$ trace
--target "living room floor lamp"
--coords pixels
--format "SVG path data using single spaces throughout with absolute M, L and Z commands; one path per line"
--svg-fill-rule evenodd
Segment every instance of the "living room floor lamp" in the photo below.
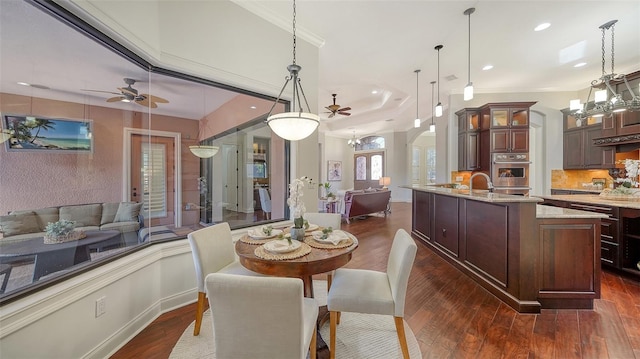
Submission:
M 303 139 L 309 136 L 315 131 L 319 124 L 319 116 L 311 112 L 298 75 L 302 67 L 296 64 L 296 5 L 294 0 L 293 3 L 293 63 L 287 66 L 290 76 L 286 77 L 285 83 L 271 109 L 270 110 L 266 121 L 270 128 L 281 138 L 291 141 L 295 141 Z M 291 111 L 272 115 L 271 113 L 280 100 L 281 96 L 289 81 L 293 81 L 293 87 L 291 107 Z M 301 98 L 303 98 L 308 112 L 303 112 Z M 296 111 L 296 102 L 298 102 L 299 111 Z

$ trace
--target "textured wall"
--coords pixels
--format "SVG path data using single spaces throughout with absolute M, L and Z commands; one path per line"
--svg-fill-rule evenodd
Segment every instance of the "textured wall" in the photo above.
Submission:
M 94 150 L 92 154 L 73 153 L 65 154 L 46 152 L 8 152 L 5 145 L 0 148 L 0 214 L 14 210 L 29 209 L 68 204 L 78 204 L 100 202 L 114 202 L 122 200 L 123 127 L 141 127 L 141 123 L 148 124 L 148 119 L 138 112 L 124 111 L 102 107 L 5 94 L 0 94 L 0 109 L 3 113 L 30 114 L 46 117 L 93 120 Z M 195 121 L 154 115 L 152 119 L 152 129 L 182 132 L 184 137 L 196 138 L 199 123 Z M 183 172 L 193 177 L 199 172 L 199 162 L 189 156 L 183 151 Z M 189 190 L 195 190 L 196 184 L 185 183 Z

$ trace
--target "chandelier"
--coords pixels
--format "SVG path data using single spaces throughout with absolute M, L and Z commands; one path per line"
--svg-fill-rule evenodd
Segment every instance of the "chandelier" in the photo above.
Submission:
M 570 111 L 574 111 L 574 117 L 578 120 L 583 120 L 589 117 L 598 117 L 609 116 L 613 113 L 627 111 L 636 111 L 640 110 L 640 96 L 636 95 L 629 84 L 625 74 L 616 74 L 614 68 L 614 30 L 617 20 L 612 20 L 598 27 L 602 30 L 602 38 L 601 42 L 602 54 L 602 74 L 600 78 L 592 81 L 585 104 L 581 104 L 579 99 L 570 101 Z M 607 74 L 605 71 L 605 35 L 607 30 L 611 30 L 611 73 Z M 611 82 L 618 83 L 624 82 L 631 96 L 631 100 L 625 101 L 620 94 L 616 93 Z M 593 102 L 589 102 L 592 91 L 596 89 Z M 609 98 L 609 91 L 611 95 Z
M 352 138 L 347 141 L 348 145 L 352 147 L 353 148 L 355 148 L 356 145 L 360 145 L 361 144 L 361 140 L 355 136 L 355 130 L 352 137 Z
M 315 131 L 319 124 L 319 116 L 311 112 L 298 75 L 302 67 L 296 64 L 296 6 L 294 0 L 293 3 L 293 63 L 287 66 L 290 75 L 286 77 L 286 80 L 277 98 L 269 112 L 266 122 L 272 130 L 281 138 L 291 141 L 295 141 L 303 139 L 309 136 Z M 289 81 L 292 81 L 293 87 L 291 107 L 291 111 L 272 115 L 271 113 L 280 100 L 281 96 Z M 303 98 L 308 112 L 303 112 L 301 98 Z M 296 102 L 298 102 L 299 111 L 296 111 Z

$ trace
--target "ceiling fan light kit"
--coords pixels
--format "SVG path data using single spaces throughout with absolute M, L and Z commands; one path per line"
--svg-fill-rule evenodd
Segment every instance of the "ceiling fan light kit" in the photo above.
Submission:
M 640 111 L 640 95 L 637 95 L 630 86 L 625 74 L 616 74 L 614 67 L 615 56 L 614 55 L 614 33 L 615 25 L 618 20 L 612 20 L 598 27 L 602 30 L 601 44 L 602 52 L 602 68 L 601 77 L 592 81 L 585 103 L 581 104 L 579 99 L 570 100 L 570 109 L 573 113 L 576 120 L 582 123 L 589 117 L 593 117 L 598 118 L 611 115 L 613 113 L 628 111 Z M 611 74 L 605 73 L 605 34 L 607 30 L 611 30 Z M 631 96 L 631 100 L 625 101 L 620 94 L 616 93 L 612 85 L 612 81 L 617 82 L 623 81 L 628 91 Z M 594 89 L 596 89 L 593 102 L 591 103 L 592 107 L 588 108 L 590 104 L 589 100 Z M 611 92 L 611 97 L 609 98 L 609 92 Z
M 470 20 L 471 14 L 475 12 L 475 8 L 470 8 L 464 11 L 464 15 L 468 15 L 468 82 L 464 89 L 464 101 L 468 101 L 473 99 L 473 91 L 474 93 L 473 84 L 470 78 L 470 66 L 471 36 L 471 32 L 470 28 L 471 28 Z
M 435 108 L 435 117 L 441 117 L 443 114 L 443 107 L 440 101 L 439 95 L 440 95 L 439 87 L 440 79 L 440 51 L 443 47 L 443 45 L 438 45 L 433 49 L 437 50 L 438 54 L 437 67 L 437 71 L 438 81 L 437 79 L 438 87 L 438 102 Z
M 311 112 L 298 75 L 301 68 L 296 62 L 296 5 L 294 0 L 293 3 L 293 63 L 287 67 L 290 74 L 286 79 L 284 84 L 276 100 L 270 110 L 266 121 L 268 125 L 275 134 L 284 139 L 291 141 L 295 141 L 303 139 L 309 136 L 315 131 L 319 124 L 320 120 L 319 116 Z M 272 111 L 279 102 L 283 92 L 290 80 L 293 82 L 292 103 L 291 101 L 292 110 L 289 112 L 272 115 Z M 301 97 L 303 98 L 307 108 L 307 112 L 303 112 Z M 301 111 L 296 111 L 296 98 Z

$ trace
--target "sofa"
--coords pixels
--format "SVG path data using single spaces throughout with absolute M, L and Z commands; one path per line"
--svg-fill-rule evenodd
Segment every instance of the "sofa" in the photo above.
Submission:
M 391 197 L 391 191 L 383 188 L 377 188 L 379 189 L 356 190 L 350 190 L 345 192 L 344 197 L 344 209 L 342 216 L 349 224 L 351 218 L 367 215 L 380 212 L 384 213 L 385 217 L 389 210 L 389 206 Z
M 102 203 L 70 205 L 37 209 L 14 211 L 4 216 L 0 216 L 0 243 L 19 241 L 36 237 L 43 237 L 48 223 L 52 223 L 64 219 L 75 222 L 75 228 L 86 231 L 103 230 L 118 230 L 123 234 L 113 243 L 102 243 L 95 248 L 99 250 L 132 245 L 138 243 L 138 232 L 144 225 L 143 216 L 140 214 L 142 203 L 126 202 L 113 202 L 109 203 Z

